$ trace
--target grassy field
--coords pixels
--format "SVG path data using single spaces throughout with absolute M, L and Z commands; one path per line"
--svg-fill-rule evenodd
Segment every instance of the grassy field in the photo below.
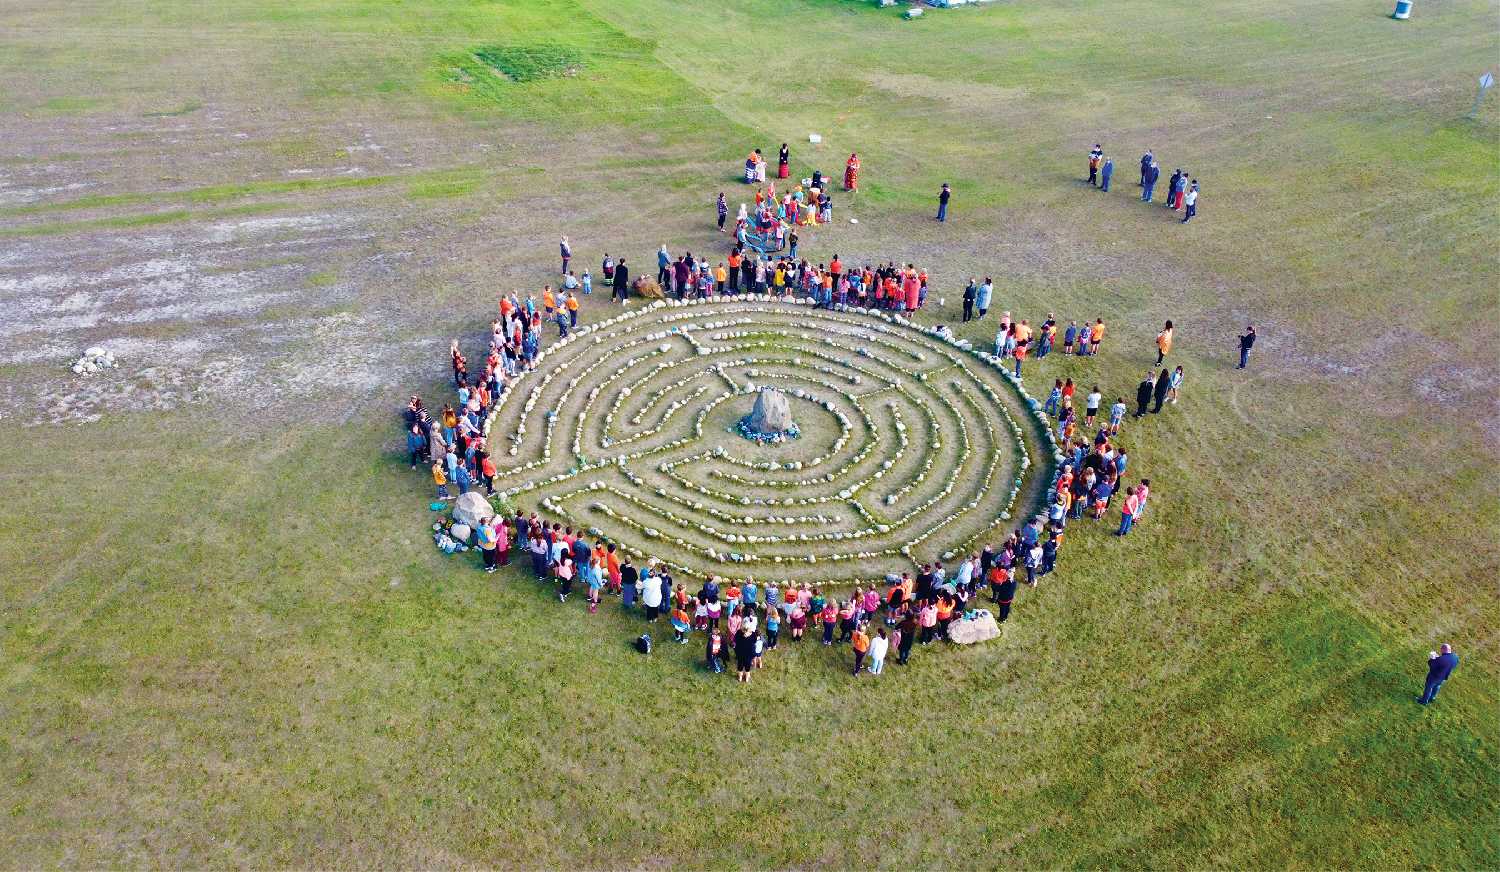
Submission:
M 1494 0 L 1423 4 L 1402 24 L 1379 2 L 1007 2 L 904 20 L 853 0 L 498 0 L 309 0 L 304 3 L 17 0 L 0 8 L 0 460 L 0 854 L 9 866 L 803 866 L 1500 867 L 1500 638 L 1496 339 L 1500 105 L 1463 118 L 1500 41 Z M 1027 381 L 1067 376 L 1126 395 L 1152 360 L 1151 336 L 1171 317 L 1188 382 L 1180 406 L 1126 429 L 1132 470 L 1153 478 L 1153 515 L 1124 543 L 1093 530 L 1071 537 L 1058 575 L 1024 595 L 1001 640 L 967 650 L 926 650 L 879 680 L 850 679 L 842 652 L 809 645 L 774 658 L 749 687 L 703 673 L 696 646 L 633 655 L 636 619 L 559 603 L 518 572 L 489 577 L 430 546 L 425 480 L 405 468 L 393 414 L 411 391 L 441 398 L 449 338 L 477 342 L 497 291 L 549 282 L 559 233 L 592 265 L 605 249 L 643 268 L 657 245 L 713 252 L 712 196 L 741 197 L 737 160 L 788 140 L 798 169 L 834 172 L 858 149 L 868 181 L 843 222 L 803 243 L 811 256 L 922 262 L 949 303 L 926 317 L 954 321 L 964 280 L 995 275 L 998 311 L 1109 321 L 1111 345 L 1092 361 L 1047 359 Z M 1202 180 L 1201 216 L 1186 227 L 1134 197 L 1130 168 L 1146 148 Z M 1446 640 L 1465 658 L 1435 706 L 1416 706 L 1426 652 Z M 95 341 L 119 346 L 124 369 L 103 379 L 75 380 L 64 367 Z M 1097 141 L 1117 159 L 1116 190 L 1105 196 L 1083 186 L 1086 152 Z M 1233 370 L 1233 337 L 1249 321 L 1262 335 L 1250 371 Z M 953 220 L 939 228 L 929 214 L 940 183 L 954 184 Z

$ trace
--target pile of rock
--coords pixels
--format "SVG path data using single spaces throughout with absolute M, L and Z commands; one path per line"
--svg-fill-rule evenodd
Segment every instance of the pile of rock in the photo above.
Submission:
M 87 349 L 79 360 L 72 365 L 72 372 L 76 374 L 92 374 L 119 367 L 113 353 L 99 346 L 95 346 Z

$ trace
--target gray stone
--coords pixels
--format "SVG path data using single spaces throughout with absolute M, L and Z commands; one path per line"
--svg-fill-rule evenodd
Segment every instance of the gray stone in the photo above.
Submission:
M 787 398 L 782 392 L 764 387 L 759 393 L 749 421 L 749 426 L 756 433 L 776 433 L 789 430 L 793 423 Z
M 454 504 L 453 515 L 455 522 L 475 527 L 481 519 L 494 515 L 495 511 L 483 494 L 476 491 L 470 491 L 459 496 Z

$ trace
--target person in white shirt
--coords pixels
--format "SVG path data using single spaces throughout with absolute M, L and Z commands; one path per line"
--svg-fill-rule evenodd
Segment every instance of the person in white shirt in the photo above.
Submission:
M 1199 186 L 1197 181 L 1193 180 L 1189 189 L 1184 197 L 1185 215 L 1180 223 L 1187 223 L 1196 213 L 1196 203 L 1199 193 Z
M 875 636 L 870 640 L 869 653 L 869 672 L 873 675 L 878 675 L 882 673 L 884 660 L 888 651 L 889 639 L 884 627 L 878 629 Z

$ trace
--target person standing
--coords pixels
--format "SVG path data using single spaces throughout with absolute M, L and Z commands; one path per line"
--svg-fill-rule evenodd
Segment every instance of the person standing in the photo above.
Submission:
M 946 214 L 951 196 L 951 190 L 949 184 L 945 182 L 942 186 L 939 196 L 939 208 L 935 219 L 941 222 L 946 222 Z
M 1115 535 L 1122 537 L 1128 535 L 1131 529 L 1141 501 L 1134 486 L 1125 488 L 1126 497 L 1122 508 L 1121 523 Z
M 628 270 L 625 259 L 621 258 L 614 268 L 612 282 L 612 295 L 616 301 L 623 304 L 627 300 L 628 290 Z
M 1158 375 L 1153 387 L 1154 406 L 1151 413 L 1159 413 L 1167 396 L 1170 386 L 1171 373 L 1167 369 L 1163 368 Z
M 1174 330 L 1172 320 L 1167 320 L 1163 328 L 1158 334 L 1156 338 L 1156 344 L 1158 351 L 1157 365 L 1161 364 L 1166 356 L 1170 351 L 1173 339 Z
M 890 642 L 885 628 L 881 627 L 876 630 L 876 635 L 869 642 L 869 674 L 878 675 L 882 674 L 884 662 L 887 654 Z
M 974 307 L 977 295 L 977 289 L 975 280 L 972 276 L 963 292 L 962 302 L 963 308 L 962 321 L 966 323 L 972 320 Z
M 1238 369 L 1243 369 L 1247 368 L 1249 354 L 1256 340 L 1256 332 L 1253 325 L 1247 325 L 1246 333 L 1239 337 L 1239 360 Z
M 1169 180 L 1169 184 L 1166 196 L 1165 206 L 1173 209 L 1177 193 L 1182 182 L 1182 170 L 1178 167 Z
M 898 664 L 903 665 L 907 664 L 918 630 L 918 622 L 911 608 L 907 607 L 905 613 L 898 626 L 900 637 L 898 644 Z
M 657 254 L 658 260 L 658 274 L 657 281 L 662 287 L 663 292 L 669 291 L 670 287 L 669 278 L 671 274 L 672 261 L 666 245 L 664 243 L 660 248 Z
M 561 273 L 567 276 L 569 264 L 572 256 L 572 250 L 567 236 L 562 236 L 560 243 L 560 253 L 562 264 Z
M 858 676 L 862 670 L 871 643 L 870 638 L 865 631 L 865 627 L 862 623 L 854 629 L 851 640 L 854 657 L 852 674 Z
M 1109 191 L 1113 170 L 1113 162 L 1112 158 L 1107 158 L 1104 162 L 1101 172 L 1101 191 L 1105 192 Z
M 1420 704 L 1427 705 L 1434 701 L 1441 687 L 1459 663 L 1459 657 L 1453 650 L 1451 644 L 1443 643 L 1440 649 L 1442 653 L 1432 652 L 1429 656 L 1429 667 L 1422 695 L 1419 699 Z
M 1184 197 L 1183 201 L 1185 208 L 1185 213 L 1181 223 L 1186 223 L 1196 215 L 1196 204 L 1199 194 L 1199 186 L 1196 180 L 1193 180 Z
M 1160 171 L 1159 165 L 1153 160 L 1143 174 L 1143 188 L 1142 201 L 1150 203 L 1152 199 L 1154 186 L 1159 177 Z
M 982 319 L 990 306 L 993 292 L 993 282 L 988 275 L 979 287 L 976 294 L 976 305 L 978 312 L 977 318 Z
M 785 179 L 789 177 L 789 148 L 788 144 L 784 142 L 781 146 L 779 153 L 778 166 L 778 178 Z
M 725 225 L 727 220 L 728 210 L 726 198 L 724 192 L 719 192 L 716 203 L 717 215 L 717 224 L 718 232 L 725 233 Z
M 1133 417 L 1140 418 L 1147 414 L 1148 409 L 1154 390 L 1154 381 L 1153 374 L 1149 369 L 1138 386 L 1136 398 L 1137 402 L 1137 409 Z
M 860 167 L 860 161 L 856 153 L 851 153 L 850 157 L 846 163 L 846 170 L 844 176 L 844 190 L 851 192 L 857 190 L 858 178 Z
M 1183 208 L 1185 190 L 1187 186 L 1186 182 L 1188 177 L 1185 171 L 1179 170 L 1180 177 L 1179 177 L 1175 192 L 1175 196 L 1170 203 L 1171 208 L 1175 211 Z
M 1141 159 L 1140 164 L 1140 180 L 1137 185 L 1144 188 L 1148 172 L 1154 160 L 1154 156 L 1151 150 L 1148 149 Z
M 1099 172 L 1103 157 L 1101 144 L 1097 144 L 1090 150 L 1088 160 L 1088 184 L 1098 187 Z

